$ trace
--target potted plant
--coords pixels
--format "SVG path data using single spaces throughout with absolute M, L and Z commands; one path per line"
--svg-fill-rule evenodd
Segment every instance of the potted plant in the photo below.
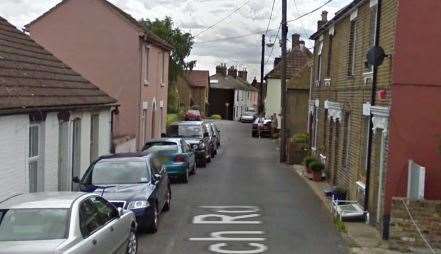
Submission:
M 306 171 L 308 175 L 312 175 L 312 171 L 310 167 L 310 164 L 315 161 L 317 161 L 315 157 L 311 156 L 307 156 L 304 160 L 304 165 L 306 169 Z
M 313 173 L 313 180 L 319 182 L 317 181 L 321 181 L 322 173 L 325 167 L 324 164 L 318 161 L 314 161 L 309 164 L 309 166 L 310 168 Z

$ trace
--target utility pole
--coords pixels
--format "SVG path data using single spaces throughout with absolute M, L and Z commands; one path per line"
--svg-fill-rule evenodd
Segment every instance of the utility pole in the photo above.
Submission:
M 281 93 L 281 121 L 280 144 L 280 162 L 285 162 L 287 157 L 286 150 L 287 137 L 286 128 L 286 94 L 287 90 L 286 86 L 287 70 L 287 35 L 288 31 L 287 20 L 287 0 L 282 0 L 282 24 L 281 22 L 282 36 L 281 44 L 282 58 Z
M 265 62 L 264 64 L 265 58 L 265 34 L 263 34 L 262 37 L 262 45 L 261 64 L 261 73 L 259 90 L 258 99 L 258 113 L 260 117 L 261 113 L 262 115 L 264 110 L 263 99 L 263 92 L 264 68 Z

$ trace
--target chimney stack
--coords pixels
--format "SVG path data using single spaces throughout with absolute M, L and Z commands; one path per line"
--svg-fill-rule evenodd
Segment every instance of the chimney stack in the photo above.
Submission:
M 237 78 L 238 74 L 238 73 L 237 69 L 233 66 L 231 66 L 228 70 L 228 76 L 230 76 L 234 78 Z
M 245 69 L 243 70 L 238 72 L 238 75 L 239 79 L 240 79 L 246 82 L 247 80 L 247 70 Z
M 217 66 L 216 67 L 216 74 L 220 74 L 224 76 L 228 75 L 227 74 L 227 69 L 226 64 L 221 64 Z
M 328 13 L 327 11 L 323 11 L 321 15 L 321 20 L 320 20 L 316 23 L 318 24 L 317 26 L 319 30 L 324 24 L 326 24 L 328 22 L 327 17 Z
M 294 33 L 292 36 L 292 49 L 299 49 L 300 47 L 300 34 Z

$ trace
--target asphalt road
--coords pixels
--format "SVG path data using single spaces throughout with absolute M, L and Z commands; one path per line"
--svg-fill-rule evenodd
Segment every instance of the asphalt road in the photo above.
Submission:
M 153 235 L 139 235 L 139 253 L 172 254 L 227 253 L 265 253 L 282 254 L 305 253 L 346 253 L 346 248 L 329 215 L 318 199 L 300 177 L 289 170 L 289 167 L 278 162 L 278 150 L 274 140 L 251 138 L 250 125 L 233 122 L 222 121 L 217 123 L 221 131 L 223 142 L 218 155 L 207 168 L 198 169 L 197 175 L 190 178 L 189 184 L 176 184 L 172 186 L 173 198 L 171 211 L 161 216 L 159 231 Z

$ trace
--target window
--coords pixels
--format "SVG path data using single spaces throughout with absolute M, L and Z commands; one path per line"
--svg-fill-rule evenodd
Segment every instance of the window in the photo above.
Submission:
M 328 109 L 325 109 L 324 114 L 324 119 L 323 136 L 323 147 L 326 152 L 327 150 L 327 136 L 328 114 Z
M 371 17 L 370 18 L 370 35 L 369 48 L 368 50 L 374 46 L 376 42 L 376 31 L 378 16 L 378 6 L 377 4 L 373 6 L 372 5 L 370 12 Z M 368 65 L 366 61 L 366 67 L 365 72 L 373 72 L 373 67 L 372 65 Z
M 348 64 L 348 76 L 353 76 L 355 72 L 355 63 L 356 49 L 357 25 L 356 20 L 352 20 L 350 24 L 350 32 L 349 45 Z
M 31 124 L 29 128 L 29 153 L 28 157 L 29 175 L 29 191 L 34 192 L 43 191 L 43 186 L 42 182 L 43 178 L 41 155 L 40 134 L 40 130 L 41 126 L 38 124 Z
M 329 43 L 328 47 L 327 64 L 326 75 L 329 79 L 331 75 L 331 68 L 332 64 L 331 63 L 332 59 L 333 43 L 333 35 L 329 35 Z
M 316 76 L 316 80 L 319 81 L 321 80 L 322 70 L 322 58 L 323 42 L 320 42 L 320 43 L 317 54 L 317 65 Z
M 91 128 L 90 133 L 91 131 L 90 138 L 90 162 L 91 162 L 95 161 L 98 157 L 99 151 L 98 152 L 99 146 L 99 115 L 92 115 L 91 120 Z
M 89 236 L 95 232 L 96 230 L 100 228 L 100 221 L 97 209 L 94 207 L 92 202 L 88 199 L 87 199 L 80 204 L 79 211 L 80 230 L 81 232 L 83 237 L 85 238 Z
M 99 219 L 99 224 L 104 225 L 118 217 L 118 212 L 115 207 L 101 197 L 91 197 L 90 200 L 97 210 Z
M 81 174 L 81 118 L 77 118 L 73 120 L 72 141 L 72 177 L 80 176 Z M 73 190 L 77 190 L 79 186 L 75 185 L 74 184 L 73 189 Z
M 350 136 L 350 114 L 348 111 L 345 115 L 344 129 L 345 133 L 343 138 L 344 138 L 343 142 L 344 147 L 343 147 L 342 166 L 344 169 L 348 169 L 349 167 L 349 154 L 351 141 Z
M 143 70 L 144 84 L 147 85 L 149 84 L 149 59 L 150 49 L 148 45 L 145 45 L 144 49 L 143 64 Z
M 163 86 L 165 85 L 166 65 L 166 58 L 167 54 L 165 52 L 161 52 L 160 55 L 160 62 L 161 74 L 161 78 L 160 82 L 161 86 Z
M 364 141 L 365 139 L 364 146 L 364 152 L 363 154 L 364 156 L 363 167 L 365 173 L 367 171 L 368 157 L 369 135 L 370 135 L 370 118 L 369 116 L 365 116 L 363 120 L 364 126 L 363 132 L 364 136 Z

